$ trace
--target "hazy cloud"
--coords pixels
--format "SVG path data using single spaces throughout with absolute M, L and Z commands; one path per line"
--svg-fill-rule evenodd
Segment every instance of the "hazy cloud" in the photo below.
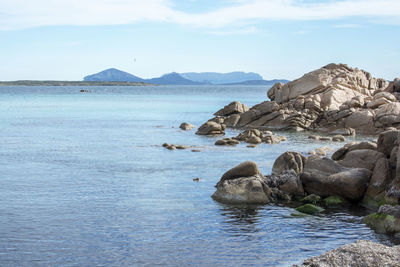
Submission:
M 55 1 L 49 0 L 36 0 L 32 1 L 20 0 L 0 0 L 0 9 L 2 13 L 0 17 L 0 29 L 5 30 L 54 25 L 107 25 L 130 24 L 146 21 L 174 23 L 205 28 L 221 28 L 241 23 L 252 24 L 267 20 L 317 20 L 336 19 L 352 17 L 366 17 L 375 22 L 384 21 L 397 21 L 400 17 L 400 0 L 353 0 L 309 2 L 302 0 L 238 0 L 226 1 L 226 7 L 209 12 L 193 14 L 175 10 L 173 0 L 59 0 Z

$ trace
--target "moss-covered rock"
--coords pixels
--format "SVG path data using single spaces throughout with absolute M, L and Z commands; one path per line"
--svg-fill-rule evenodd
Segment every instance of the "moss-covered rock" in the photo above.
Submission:
M 380 233 L 391 234 L 400 232 L 400 219 L 396 218 L 392 215 L 384 214 L 374 213 L 369 215 L 364 218 L 364 223 L 372 229 L 378 233 Z
M 387 204 L 386 200 L 384 196 L 385 195 L 381 195 L 375 198 L 374 198 L 367 196 L 365 196 L 360 204 L 364 207 L 368 209 L 373 211 L 377 211 L 378 210 L 380 206 Z
M 317 214 L 323 211 L 324 211 L 324 209 L 318 206 L 311 204 L 306 204 L 301 206 L 295 209 L 298 211 L 306 214 L 310 214 L 312 215 Z
M 313 194 L 311 194 L 307 196 L 301 199 L 300 198 L 300 202 L 305 203 L 314 204 L 318 203 L 321 199 L 321 197 L 317 195 Z
M 323 203 L 324 203 L 326 207 L 332 207 L 343 206 L 348 204 L 348 201 L 343 198 L 339 196 L 331 196 L 324 199 L 323 198 Z

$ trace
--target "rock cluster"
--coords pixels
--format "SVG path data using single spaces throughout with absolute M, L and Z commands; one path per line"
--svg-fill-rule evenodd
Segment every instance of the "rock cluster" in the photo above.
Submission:
M 264 176 L 260 173 L 255 163 L 246 162 L 225 173 L 217 185 L 217 190 L 212 197 L 219 201 L 251 204 L 296 199 L 306 196 L 299 201 L 311 204 L 320 204 L 326 207 L 351 203 L 360 204 L 370 209 L 377 209 L 382 206 L 377 215 L 371 215 L 368 224 L 374 229 L 389 232 L 400 232 L 400 227 L 388 226 L 390 221 L 394 225 L 400 225 L 400 209 L 394 210 L 382 205 L 387 203 L 393 205 L 400 205 L 400 158 L 399 151 L 400 131 L 392 130 L 379 134 L 377 143 L 371 142 L 350 143 L 345 145 L 334 153 L 331 158 L 315 156 L 306 157 L 299 153 L 291 151 L 283 153 L 275 161 L 272 168 L 272 174 Z M 303 210 L 322 210 L 317 207 L 310 209 L 308 205 Z
M 322 267 L 345 266 L 362 266 L 366 267 L 385 266 L 393 266 L 391 267 L 399 266 L 400 260 L 400 246 L 391 247 L 365 240 L 360 240 L 354 243 L 345 245 L 333 250 L 327 252 L 321 255 L 305 260 L 301 266 L 318 266 Z
M 330 64 L 319 69 L 306 74 L 300 78 L 284 85 L 279 82 L 270 88 L 267 94 L 271 101 L 265 101 L 250 108 L 238 102 L 231 103 L 215 113 L 220 124 L 236 128 L 278 129 L 283 130 L 291 129 L 299 131 L 304 130 L 312 130 L 341 135 L 354 134 L 354 129 L 358 133 L 372 134 L 384 131 L 391 127 L 400 128 L 400 80 L 396 80 L 390 83 L 383 79 L 373 78 L 370 73 L 356 68 L 351 68 L 343 64 Z
M 276 144 L 286 140 L 286 137 L 282 136 L 277 136 L 272 133 L 273 132 L 267 131 L 260 131 L 256 129 L 248 129 L 250 130 L 246 130 L 235 137 L 227 138 L 222 139 L 215 142 L 215 145 L 236 145 L 240 143 L 241 142 L 245 142 L 249 144 L 256 145 L 260 144 L 261 143 L 272 144 Z

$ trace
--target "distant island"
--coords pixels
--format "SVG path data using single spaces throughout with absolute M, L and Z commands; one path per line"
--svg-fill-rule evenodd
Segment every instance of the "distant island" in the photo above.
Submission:
M 163 75 L 160 77 L 148 79 L 144 79 L 123 71 L 113 68 L 112 68 L 84 77 L 84 81 L 119 81 L 140 82 L 163 85 L 272 85 L 276 82 L 286 83 L 290 81 L 286 80 L 263 80 L 262 76 L 256 73 L 250 72 L 249 73 L 243 72 L 218 73 L 214 72 L 207 72 L 197 73 L 193 72 L 185 73 L 178 73 L 174 72 Z
M 0 86 L 145 86 L 153 85 L 155 84 L 151 84 L 142 82 L 125 82 L 121 81 L 121 82 L 98 81 L 50 81 L 44 80 L 46 81 L 32 80 L 21 80 L 17 81 L 0 81 Z
M 137 86 L 160 85 L 260 85 L 271 86 L 278 82 L 285 84 L 290 81 L 284 79 L 276 80 L 264 80 L 261 75 L 251 72 L 235 72 L 225 73 L 207 72 L 197 73 L 193 72 L 183 73 L 178 73 L 174 72 L 166 74 L 156 78 L 144 79 L 123 71 L 113 68 L 112 68 L 90 75 L 84 77 L 82 81 L 73 81 L 29 80 L 7 81 L 0 81 L 0 86 Z

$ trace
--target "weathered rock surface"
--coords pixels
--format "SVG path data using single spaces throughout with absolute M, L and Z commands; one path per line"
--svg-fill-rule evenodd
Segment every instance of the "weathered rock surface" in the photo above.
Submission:
M 215 200 L 223 203 L 234 204 L 265 204 L 269 202 L 269 198 L 271 194 L 271 190 L 265 183 L 261 175 L 258 174 L 253 176 L 247 177 L 241 177 L 234 179 L 222 180 L 218 183 L 216 192 L 211 196 Z
M 371 134 L 384 131 L 389 127 L 400 128 L 400 92 L 398 88 L 398 80 L 389 84 L 386 80 L 374 78 L 368 72 L 342 64 L 330 64 L 319 69 L 306 74 L 300 78 L 284 85 L 279 82 L 270 88 L 267 94 L 271 101 L 265 101 L 248 109 L 238 102 L 231 103 L 219 111 L 215 115 L 224 117 L 226 126 L 239 128 L 276 129 L 286 130 L 290 129 L 298 131 L 307 130 L 314 130 L 339 135 L 353 135 L 357 132 Z
M 372 267 L 381 266 L 392 267 L 399 266 L 400 260 L 400 246 L 390 247 L 370 241 L 360 240 L 354 243 L 345 245 L 333 250 L 327 252 L 319 256 L 313 257 L 305 260 L 301 266 L 324 267 L 334 267 L 338 266 L 345 267 Z
M 217 185 L 226 180 L 230 180 L 242 177 L 247 177 L 254 176 L 260 174 L 260 172 L 256 163 L 251 161 L 247 161 L 238 165 L 224 173 L 221 178 Z
M 292 152 L 286 152 L 279 156 L 275 161 L 272 168 L 272 173 L 275 174 L 279 174 L 286 170 L 294 170 L 295 173 L 300 173 L 303 171 L 305 160 L 306 162 L 306 157 L 297 152 L 296 152 L 290 151 Z
M 269 202 L 271 193 L 272 192 L 266 183 L 264 176 L 260 172 L 256 163 L 255 162 L 247 161 L 238 165 L 224 173 L 217 185 L 216 184 L 217 190 L 211 197 L 219 202 L 235 204 L 264 204 Z
M 374 150 L 368 149 L 359 149 L 357 150 L 353 150 L 347 153 L 346 154 L 344 158 L 342 160 L 338 161 L 338 163 L 344 166 L 354 168 L 365 168 L 371 171 L 374 169 L 375 165 L 379 159 L 384 158 L 386 158 L 384 154 L 380 152 Z
M 219 124 L 218 122 L 212 121 L 208 121 L 199 127 L 196 133 L 196 134 L 201 135 L 224 135 L 225 133 L 225 128 L 226 128 L 225 124 Z
M 304 190 L 309 194 L 315 194 L 324 197 L 333 196 L 337 195 L 353 201 L 359 201 L 363 196 L 371 177 L 371 173 L 369 170 L 361 168 L 348 168 L 341 165 L 332 160 L 327 158 L 309 157 L 304 165 L 304 169 L 300 177 L 304 187 Z
M 291 196 L 304 196 L 304 190 L 298 173 L 291 169 L 292 170 L 284 170 L 282 171 L 278 174 L 273 174 L 265 176 L 265 179 L 267 183 L 270 188 L 276 188 L 290 195 Z
M 236 101 L 231 103 L 215 113 L 213 114 L 216 116 L 230 116 L 230 115 L 242 113 L 248 111 L 249 109 L 246 105 Z

